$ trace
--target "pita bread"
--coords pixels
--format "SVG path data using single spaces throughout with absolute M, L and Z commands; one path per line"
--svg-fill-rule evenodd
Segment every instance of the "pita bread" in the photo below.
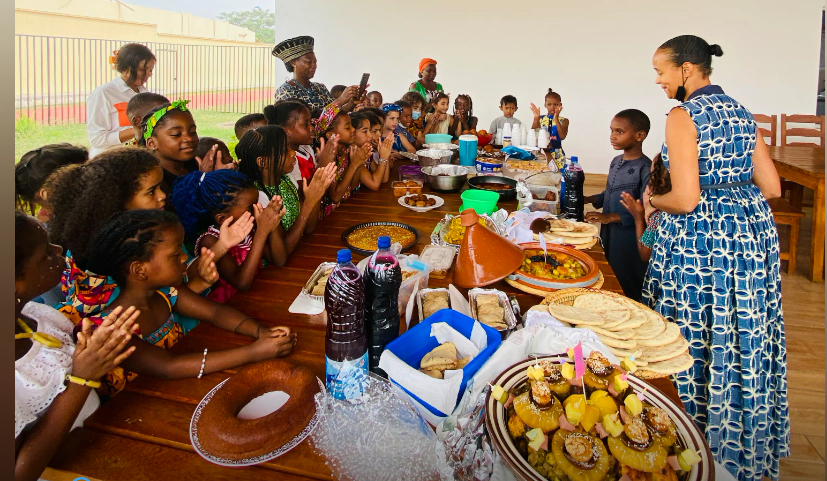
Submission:
M 657 347 L 642 347 L 643 351 L 640 357 L 641 359 L 651 363 L 668 360 L 676 357 L 687 351 L 689 344 L 682 336 L 680 338 L 666 345 Z
M 688 352 L 684 352 L 681 354 L 671 359 L 663 361 L 649 363 L 645 368 L 638 371 L 634 374 L 642 373 L 646 377 L 668 376 L 682 372 L 691 368 L 694 362 L 693 358 Z
M 594 311 L 627 310 L 625 306 L 605 295 L 593 293 L 589 293 L 578 296 L 574 301 L 572 306 L 583 309 Z
M 591 311 L 576 308 L 571 306 L 560 304 L 549 304 L 548 308 L 548 312 L 557 319 L 571 324 L 583 326 L 602 326 L 605 322 L 604 318 L 600 315 Z
M 648 320 L 645 314 L 639 309 L 635 308 L 629 310 L 630 314 L 630 318 L 628 320 L 620 322 L 616 325 L 610 327 L 605 325 L 604 328 L 610 328 L 614 330 L 636 329 L 643 325 Z
M 642 347 L 655 347 L 664 346 L 676 341 L 677 340 L 682 337 L 680 330 L 676 323 L 664 323 L 665 327 L 664 332 L 653 338 L 649 339 L 636 339 L 637 343 Z
M 420 370 L 439 370 L 454 369 L 457 359 L 457 354 L 455 344 L 448 342 L 441 344 L 425 355 L 420 362 Z
M 577 238 L 564 236 L 553 233 L 542 234 L 545 236 L 547 242 L 555 242 L 559 241 L 566 244 L 579 245 L 587 245 L 593 243 L 593 238 Z M 533 234 L 533 240 L 539 240 L 539 234 Z
M 620 340 L 631 340 L 635 332 L 631 329 L 615 331 L 617 330 L 610 330 L 595 326 L 586 326 L 600 336 L 607 337 Z
M 571 222 L 566 220 L 558 219 L 549 219 L 550 229 L 551 232 L 569 232 L 575 230 L 575 225 Z
M 602 343 L 611 348 L 628 350 L 632 350 L 637 348 L 637 343 L 633 340 L 622 340 L 604 336 L 597 334 Z
M 638 366 L 645 365 L 647 364 L 646 361 L 639 361 L 638 358 L 643 351 L 639 348 L 629 350 L 625 349 L 608 347 L 619 359 L 623 359 L 629 357 L 635 357 L 637 361 L 635 361 Z M 645 364 L 640 364 L 642 362 Z
M 580 237 L 585 237 L 590 238 L 599 235 L 599 228 L 592 224 L 579 222 L 574 224 L 574 229 L 565 233 L 564 235 L 577 238 Z
M 666 327 L 666 323 L 657 315 L 653 313 L 647 313 L 646 311 L 642 311 L 646 318 L 646 321 L 640 326 L 635 329 L 635 339 L 640 340 L 652 340 L 665 333 Z

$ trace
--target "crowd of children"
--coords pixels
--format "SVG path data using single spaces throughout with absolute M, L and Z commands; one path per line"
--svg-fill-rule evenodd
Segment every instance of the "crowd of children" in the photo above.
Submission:
M 376 190 L 389 181 L 393 163 L 424 146 L 426 133 L 446 133 L 454 137 L 478 127 L 470 95 L 457 95 L 449 114 L 451 97 L 440 88 L 425 96 L 415 87 L 395 102 L 385 103 L 381 92 L 368 92 L 350 113 L 341 111 L 335 102 L 314 113 L 302 99 L 283 100 L 237 120 L 232 140 L 200 136 L 189 102 L 142 91 L 130 99 L 126 111 L 136 137 L 125 146 L 108 149 L 90 159 L 85 149 L 65 144 L 47 145 L 25 154 L 16 167 L 16 298 L 17 306 L 16 377 L 18 465 L 23 479 L 35 479 L 64 434 L 105 400 L 119 392 L 137 374 L 173 379 L 195 376 L 289 354 L 297 339 L 289 328 L 267 326 L 224 304 L 236 292 L 250 289 L 262 265 L 284 266 L 303 238 L 358 189 Z M 589 214 L 589 220 L 605 224 L 602 235 L 606 254 L 628 296 L 638 299 L 658 214 L 644 208 L 651 171 L 652 193 L 668 192 L 668 173 L 657 157 L 653 164 L 641 151 L 650 123 L 643 112 L 627 109 L 611 121 L 611 145 L 624 153 L 613 160 L 606 191 L 588 200 L 604 212 Z M 168 350 L 201 321 L 254 339 L 249 345 L 224 351 L 172 355 Z M 533 128 L 548 129 L 552 147 L 561 148 L 570 124 L 562 115 L 562 96 L 549 89 L 545 99 L 545 115 L 532 103 Z M 506 94 L 499 103 L 503 115 L 491 122 L 489 133 L 496 134 L 506 122 L 516 123 L 517 98 Z M 48 419 L 55 436 L 46 435 L 39 420 Z M 335 86 L 332 98 L 338 98 L 345 86 Z M 435 68 L 435 63 L 424 62 L 422 71 Z

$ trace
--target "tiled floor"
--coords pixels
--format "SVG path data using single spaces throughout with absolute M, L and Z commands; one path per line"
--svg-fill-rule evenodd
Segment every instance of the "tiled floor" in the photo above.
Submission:
M 809 251 L 812 215 L 812 208 L 805 208 L 798 245 L 797 273 L 782 274 L 782 288 L 785 328 L 788 353 L 788 393 L 791 417 L 791 456 L 782 460 L 780 481 L 809 481 L 825 479 L 825 283 L 811 283 L 804 275 L 810 263 Z M 588 195 L 602 191 L 605 186 L 606 175 L 589 174 L 583 191 Z M 788 232 L 782 228 L 780 233 L 782 249 L 786 249 Z M 781 268 L 786 269 L 786 261 Z

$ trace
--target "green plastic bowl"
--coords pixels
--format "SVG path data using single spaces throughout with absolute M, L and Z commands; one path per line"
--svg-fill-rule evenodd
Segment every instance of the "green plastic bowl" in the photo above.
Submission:
M 469 189 L 462 193 L 461 196 L 463 203 L 460 208 L 460 212 L 466 209 L 471 208 L 475 210 L 478 214 L 485 214 L 490 215 L 496 210 L 498 201 L 500 196 L 497 192 L 475 189 Z

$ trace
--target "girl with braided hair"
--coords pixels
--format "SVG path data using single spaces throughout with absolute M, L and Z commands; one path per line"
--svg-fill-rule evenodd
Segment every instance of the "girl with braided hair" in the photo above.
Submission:
M 240 160 L 238 170 L 252 182 L 259 191 L 259 203 L 267 208 L 269 199 L 279 198 L 285 207 L 285 212 L 279 224 L 270 236 L 269 245 L 273 264 L 280 267 L 284 265 L 304 234 L 314 230 L 319 217 L 320 202 L 326 191 L 333 181 L 337 166 L 331 162 L 315 171 L 310 182 L 302 176 L 300 188 L 290 174 L 294 169 L 297 161 L 296 152 L 290 145 L 290 139 L 285 129 L 275 125 L 269 125 L 247 132 L 235 149 Z
M 163 209 L 167 201 L 167 197 L 160 187 L 163 175 L 158 159 L 145 149 L 138 148 L 118 147 L 105 151 L 87 163 L 64 167 L 49 177 L 44 188 L 49 192 L 48 206 L 52 211 L 52 219 L 49 226 L 50 233 L 57 243 L 63 246 L 67 254 L 67 268 L 62 281 L 65 296 L 67 290 L 75 288 L 86 289 L 85 280 L 94 278 L 83 273 L 88 267 L 88 250 L 93 237 L 113 214 L 123 211 L 141 209 Z M 201 292 L 209 288 L 218 277 L 212 257 L 213 253 L 220 256 L 247 234 L 230 228 L 229 224 L 222 227 L 224 242 L 214 248 L 214 252 L 203 251 L 196 262 L 191 263 L 187 286 L 194 292 Z M 252 229 L 252 221 L 245 216 L 246 225 L 238 224 Z M 80 317 L 72 315 L 74 321 L 79 323 Z
M 207 296 L 211 299 L 222 304 L 238 290 L 247 291 L 251 286 L 255 276 L 262 264 L 262 255 L 269 261 L 279 254 L 268 239 L 277 228 L 286 212 L 280 197 L 275 194 L 265 208 L 258 201 L 259 193 L 254 183 L 241 173 L 227 169 L 205 173 L 193 172 L 179 179 L 175 185 L 172 199 L 188 239 L 195 242 L 195 250 L 212 249 L 220 242 L 220 227 L 227 219 L 240 218 L 246 213 L 254 215 L 256 228 L 234 246 L 215 258 L 217 269 L 220 277 L 217 284 Z
M 167 379 L 195 377 L 253 362 L 284 356 L 290 353 L 296 341 L 296 335 L 287 327 L 271 327 L 264 325 L 236 310 L 197 295 L 188 289 L 178 289 L 186 272 L 186 257 L 181 248 L 184 238 L 184 229 L 173 214 L 157 210 L 136 210 L 116 213 L 94 238 L 90 249 L 89 268 L 112 279 L 117 286 L 88 318 L 99 324 L 117 307 L 135 306 L 140 312 L 136 322 L 140 327 L 128 344 L 136 349 L 130 357 L 106 375 L 102 394 L 111 396 L 122 389 L 126 383 L 139 373 Z M 237 348 L 211 353 L 207 351 L 173 355 L 167 351 L 183 337 L 183 330 L 173 317 L 174 313 L 208 322 L 222 329 L 257 339 L 253 343 Z
M 51 174 L 62 167 L 75 164 L 82 164 L 88 160 L 88 152 L 85 148 L 64 143 L 46 145 L 26 153 L 15 166 L 15 184 L 16 208 L 36 217 L 43 223 L 48 223 L 51 217 L 49 210 L 42 207 L 46 202 L 48 191 L 44 186 L 46 181 Z

